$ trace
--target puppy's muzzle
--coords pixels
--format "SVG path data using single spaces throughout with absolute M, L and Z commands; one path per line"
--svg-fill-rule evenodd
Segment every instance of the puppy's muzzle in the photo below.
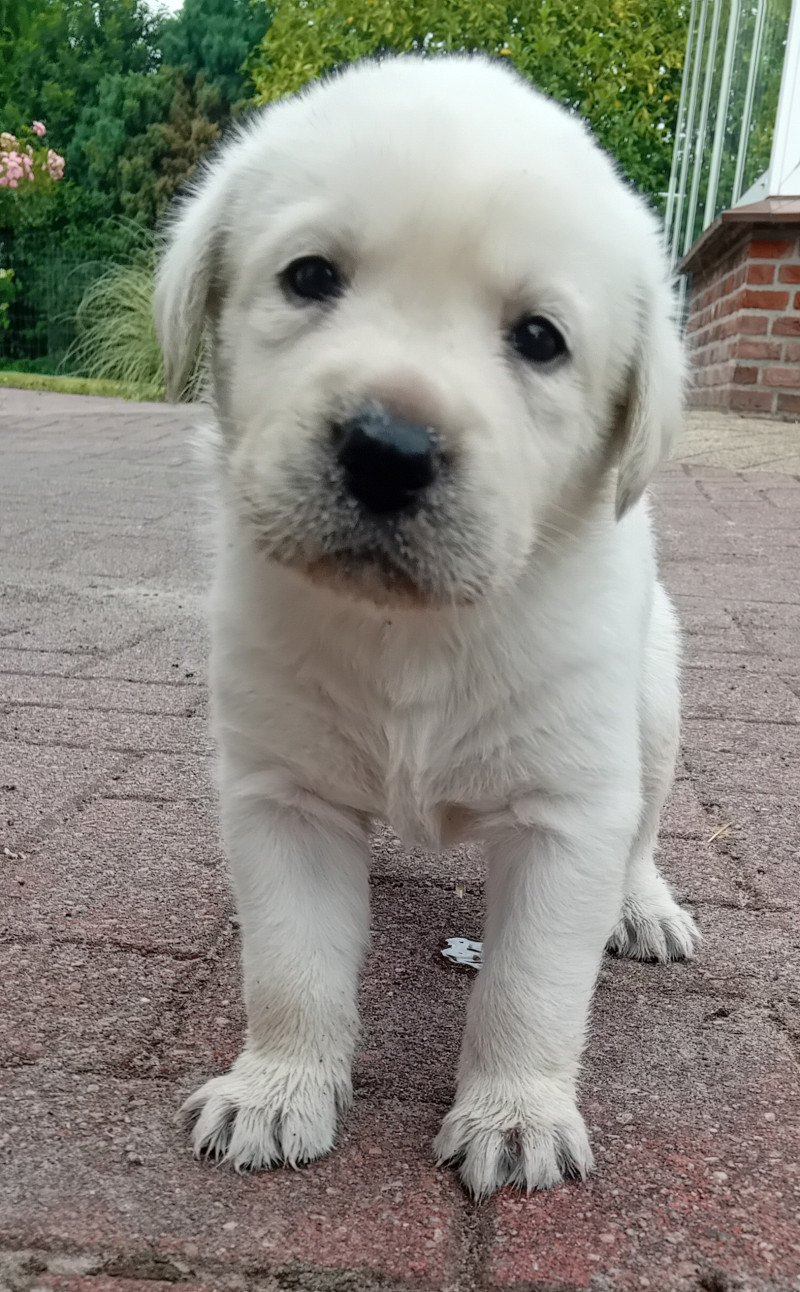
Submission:
M 373 405 L 332 428 L 333 441 L 347 490 L 368 512 L 381 515 L 413 512 L 422 501 L 426 492 L 434 483 L 440 470 L 441 460 L 436 434 L 431 427 L 406 420 L 382 405 Z

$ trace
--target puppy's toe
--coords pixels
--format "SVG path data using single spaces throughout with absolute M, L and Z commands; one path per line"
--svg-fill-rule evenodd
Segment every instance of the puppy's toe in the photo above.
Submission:
M 631 893 L 626 897 L 620 918 L 607 944 L 607 951 L 622 957 L 664 963 L 675 960 L 688 960 L 694 957 L 701 934 L 692 916 L 678 905 L 664 885 L 649 891 Z
M 501 1186 L 509 1184 L 529 1191 L 550 1188 L 569 1176 L 584 1178 L 593 1168 L 593 1157 L 585 1125 L 572 1096 L 553 1082 L 540 1080 L 514 1100 L 485 1088 L 473 1087 L 469 1093 L 460 1094 L 444 1121 L 434 1145 L 438 1163 L 456 1165 L 463 1185 L 476 1200 L 487 1197 Z
M 281 1164 L 298 1166 L 327 1154 L 334 1144 L 339 1110 L 348 1104 L 349 1087 L 314 1068 L 294 1067 L 245 1050 L 228 1073 L 210 1080 L 186 1100 L 179 1114 L 184 1128 L 189 1133 L 195 1157 L 230 1163 L 237 1172 L 259 1171 Z

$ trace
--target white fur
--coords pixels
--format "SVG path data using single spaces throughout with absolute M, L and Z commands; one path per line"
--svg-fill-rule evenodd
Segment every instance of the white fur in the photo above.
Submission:
M 368 825 L 383 816 L 405 840 L 437 849 L 467 837 L 485 842 L 488 869 L 484 963 L 472 992 L 454 1102 L 436 1142 L 438 1159 L 457 1161 L 468 1189 L 482 1197 L 506 1181 L 535 1189 L 592 1169 L 592 1153 L 574 1095 L 590 1002 L 604 947 L 658 961 L 692 954 L 697 934 L 691 918 L 677 907 L 653 860 L 659 812 L 670 785 L 678 732 L 677 633 L 673 612 L 657 579 L 644 490 L 680 424 L 683 370 L 657 225 L 578 122 L 499 66 L 477 59 L 402 59 L 360 66 L 258 116 L 212 165 L 176 223 L 158 280 L 157 317 L 171 389 L 179 392 L 208 322 L 216 413 L 220 524 L 212 615 L 214 724 L 221 755 L 222 822 L 242 921 L 249 1038 L 231 1072 L 208 1081 L 185 1105 L 196 1151 L 252 1168 L 311 1160 L 332 1148 L 338 1112 L 347 1104 L 357 1027 L 356 982 L 368 932 Z M 329 482 L 326 429 L 330 420 L 374 399 L 436 427 L 456 466 L 437 509 L 396 531 L 402 591 L 368 565 L 369 534 Z M 297 306 L 280 291 L 276 277 L 290 259 L 321 254 L 344 266 L 349 289 L 331 311 Z M 547 370 L 533 368 L 509 349 L 505 332 L 523 314 L 545 314 L 565 331 L 570 358 Z M 331 558 L 352 540 L 361 555 Z

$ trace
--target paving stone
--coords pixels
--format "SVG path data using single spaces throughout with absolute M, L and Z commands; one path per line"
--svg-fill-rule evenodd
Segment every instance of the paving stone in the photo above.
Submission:
M 800 719 L 800 483 L 788 474 L 797 429 L 711 415 L 690 418 L 686 463 L 669 464 L 654 499 L 666 575 L 684 628 L 684 753 L 662 827 L 660 865 L 700 923 L 704 940 L 692 965 L 656 966 L 606 959 L 601 972 L 580 1088 L 599 1163 L 593 1180 L 529 1198 L 507 1191 L 479 1210 L 466 1201 L 451 1173 L 433 1168 L 429 1146 L 451 1095 L 471 973 L 451 968 L 439 955 L 445 937 L 480 934 L 484 864 L 477 848 L 437 858 L 403 850 L 385 828 L 373 841 L 373 940 L 362 991 L 363 1032 L 355 1074 L 357 1098 L 334 1156 L 311 1169 L 246 1180 L 194 1163 L 175 1125 L 175 1109 L 194 1082 L 228 1065 L 238 1050 L 243 1028 L 236 927 L 219 846 L 205 703 L 207 564 L 187 435 L 197 411 L 6 391 L 0 393 L 3 464 L 0 503 L 11 522 L 0 591 L 0 748 L 4 855 L 0 859 L 0 1065 L 0 1283 L 14 1269 L 13 1292 L 47 1287 L 69 1292 L 227 1292 L 345 1292 L 629 1292 L 800 1292 L 800 948 L 798 811 Z M 729 470 L 774 458 L 782 470 Z
M 675 781 L 662 815 L 660 834 L 662 838 L 669 836 L 677 838 L 703 838 L 712 832 L 714 827 L 710 826 L 707 814 L 693 786 L 686 781 Z
M 750 670 L 745 665 L 723 669 L 687 668 L 683 674 L 683 705 L 685 718 L 739 719 L 785 723 L 800 723 L 800 699 L 780 677 Z
M 132 800 L 101 800 L 78 812 L 24 857 L 7 862 L 0 872 L 0 936 L 19 940 L 31 936 L 114 944 L 126 948 L 186 956 L 200 955 L 213 943 L 231 911 L 228 887 L 221 866 L 215 821 L 202 803 L 187 805 L 148 803 Z
M 62 709 L 95 710 L 114 710 L 127 713 L 157 715 L 206 716 L 206 695 L 204 689 L 185 679 L 177 679 L 172 686 L 99 678 L 61 677 L 21 674 L 11 674 L 2 682 L 4 701 L 10 705 L 21 704 Z
M 88 652 L 50 651 L 38 651 L 4 647 L 2 643 L 4 639 L 0 636 L 0 674 L 26 674 L 42 678 L 54 676 L 67 677 L 74 674 L 93 658 Z M 6 683 L 5 678 L 0 678 L 0 694 L 4 694 Z
M 0 1211 L 0 1243 L 18 1245 L 22 1233 L 29 1247 L 111 1251 L 121 1260 L 144 1250 L 170 1261 L 222 1264 L 226 1270 L 245 1269 L 296 1277 L 303 1271 L 354 1271 L 359 1289 L 381 1279 L 455 1292 L 466 1251 L 461 1222 L 465 1204 L 452 1175 L 432 1168 L 428 1150 L 440 1115 L 424 1103 L 361 1103 L 347 1118 L 337 1151 L 308 1170 L 271 1172 L 249 1178 L 193 1161 L 174 1123 L 178 1092 L 170 1083 L 106 1078 L 101 1084 L 72 1073 L 22 1070 L 8 1074 L 0 1089 L 0 1120 L 4 1135 L 3 1205 Z
M 746 634 L 729 609 L 712 599 L 692 594 L 673 596 L 678 613 L 682 631 L 684 654 L 693 662 L 701 653 L 706 651 L 729 652 L 737 654 L 752 654 L 755 644 Z
M 127 756 L 97 750 L 25 745 L 12 742 L 0 742 L 0 833 L 3 845 L 13 851 L 21 850 L 44 829 L 64 820 L 79 802 L 92 797 L 102 783 L 127 766 Z
M 209 1283 L 202 1284 L 182 1279 L 165 1281 L 158 1279 L 119 1278 L 93 1274 L 82 1276 L 46 1274 L 36 1278 L 31 1285 L 30 1292 L 217 1292 L 224 1284 L 217 1284 L 217 1290 Z
M 667 588 L 674 595 L 704 596 L 710 599 L 720 599 L 734 606 L 750 603 L 768 603 L 789 608 L 796 604 L 796 562 L 787 558 L 783 566 L 773 560 L 768 565 L 756 555 L 748 557 L 720 557 L 711 561 L 698 554 L 695 559 L 688 558 L 678 562 L 664 562 L 663 573 Z
M 167 714 L 152 715 L 114 710 L 76 710 L 28 706 L 7 706 L 0 714 L 0 740 L 35 745 L 61 745 L 80 749 L 140 753 L 155 751 L 208 754 L 211 748 L 206 717 L 198 715 L 197 710 L 204 707 L 202 699 L 198 698 L 194 713 L 178 716 Z
M 784 656 L 797 659 L 800 654 L 800 608 L 796 586 L 797 580 L 796 575 L 789 584 L 795 587 L 794 605 L 739 606 L 736 611 L 737 624 L 746 632 L 760 650 L 773 658 Z
M 794 826 L 792 814 L 787 817 L 787 802 L 778 795 L 753 793 L 726 786 L 719 793 L 719 805 L 712 814 L 717 823 L 715 828 L 722 831 L 715 842 L 718 849 L 727 853 L 740 864 L 746 873 L 749 887 L 755 899 L 767 905 L 791 905 L 800 886 L 800 834 Z
M 684 839 L 676 836 L 662 835 L 657 855 L 658 865 L 680 901 L 686 902 L 692 910 L 698 901 L 710 901 L 738 905 L 743 901 L 742 894 L 748 892 L 746 867 L 734 856 L 716 846 L 716 840 L 711 840 L 711 830 L 707 837 Z
M 179 681 L 203 682 L 207 676 L 209 645 L 207 628 L 197 613 L 187 612 L 165 614 L 156 628 L 128 647 L 83 661 L 79 671 L 97 678 L 112 677 L 133 681 L 170 682 Z
M 785 792 L 792 802 L 800 787 L 797 753 L 800 748 L 800 725 L 705 719 L 685 719 L 683 730 L 685 759 L 704 800 L 706 789 L 751 789 L 757 787 L 764 792 Z
M 486 1288 L 557 1288 L 566 1292 L 606 1287 L 625 1292 L 651 1287 L 661 1292 L 689 1292 L 701 1288 L 757 1288 L 761 1279 L 776 1290 L 797 1288 L 800 1268 L 800 1114 L 800 1081 L 792 1050 L 778 1030 L 755 1014 L 740 1020 L 725 1014 L 725 1002 L 681 997 L 635 1002 L 627 992 L 614 1001 L 600 994 L 587 1067 L 583 1105 L 593 1132 L 598 1172 L 585 1186 L 569 1183 L 550 1193 L 525 1197 L 505 1190 L 487 1208 L 494 1226 L 485 1268 Z M 612 1016 L 604 1027 L 605 1000 Z
M 0 643 L 5 648 L 47 651 L 77 651 L 92 654 L 118 650 L 140 639 L 150 625 L 146 622 L 153 606 L 144 598 L 126 598 L 80 588 L 54 586 L 45 582 L 33 587 L 28 580 L 25 586 L 8 582 L 0 588 Z
M 156 753 L 140 755 L 127 763 L 125 773 L 114 775 L 105 782 L 102 788 L 103 795 L 112 798 L 146 798 L 186 802 L 199 800 L 216 803 L 217 796 L 214 778 L 214 759 L 209 756 Z
M 3 985 L 3 1009 L 0 1013 L 0 1067 L 39 1063 L 95 1073 L 146 1075 L 156 1062 L 156 1052 L 162 1039 L 161 1022 L 172 996 L 187 977 L 186 966 L 168 958 L 78 944 L 56 945 L 45 943 L 0 943 L 0 979 Z

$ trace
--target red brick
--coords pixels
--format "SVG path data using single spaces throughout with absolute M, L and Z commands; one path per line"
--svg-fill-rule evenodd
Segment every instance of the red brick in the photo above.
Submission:
M 800 342 L 784 342 L 783 358 L 787 362 L 793 363 L 797 362 L 800 363 Z
M 724 364 L 715 364 L 709 365 L 700 371 L 705 374 L 706 379 L 704 384 L 712 386 L 716 386 L 727 385 L 732 379 L 732 368 L 730 364 L 726 363 Z
M 723 298 L 718 304 L 716 317 L 723 318 L 739 310 L 744 304 L 744 297 L 749 293 L 745 290 L 737 290 L 736 292 Z M 764 307 L 755 302 L 750 302 L 753 308 L 761 308 Z
M 796 284 L 800 284 L 800 264 L 785 265 L 780 267 L 778 276 L 780 281 L 785 283 Z
M 800 309 L 800 292 L 795 294 L 794 301 L 794 309 Z
M 769 324 L 766 316 L 752 315 L 743 315 L 737 319 L 729 321 L 730 325 L 728 335 L 735 333 L 754 335 L 766 334 Z M 773 331 L 777 330 L 773 325 Z
M 741 385 L 748 385 L 757 383 L 759 370 L 756 367 L 737 364 L 734 369 L 733 376 L 734 383 Z
M 739 298 L 742 308 L 748 308 L 772 310 L 782 310 L 787 308 L 789 301 L 789 292 L 745 289 L 741 293 Z
M 794 249 L 794 242 L 789 240 L 781 240 L 756 239 L 751 242 L 747 253 L 750 259 L 780 259 L 789 255 Z
M 800 318 L 788 317 L 779 317 L 772 322 L 772 334 L 786 336 L 800 336 Z
M 756 359 L 777 360 L 783 357 L 781 343 L 776 341 L 754 341 L 741 339 L 733 343 L 731 351 L 733 357 L 744 359 Z
M 737 411 L 764 412 L 772 412 L 773 398 L 773 392 L 766 390 L 743 390 L 737 389 L 730 392 L 730 407 Z
M 775 275 L 775 264 L 765 263 L 767 264 L 756 264 L 748 266 L 746 280 L 747 284 L 764 285 L 773 283 Z M 797 281 L 793 279 L 787 280 L 782 281 Z
M 800 415 L 800 395 L 781 392 L 778 395 L 778 411 L 782 413 L 790 413 Z
M 720 395 L 710 390 L 692 390 L 691 395 L 691 404 L 693 408 L 713 408 L 718 406 L 720 401 Z
M 786 367 L 769 367 L 764 370 L 763 378 L 765 385 L 795 388 L 800 387 L 800 366 L 788 366 Z
M 693 358 L 693 362 L 696 368 L 707 367 L 714 359 L 714 355 L 716 347 L 712 345 L 708 345 L 703 347 L 690 347 Z

